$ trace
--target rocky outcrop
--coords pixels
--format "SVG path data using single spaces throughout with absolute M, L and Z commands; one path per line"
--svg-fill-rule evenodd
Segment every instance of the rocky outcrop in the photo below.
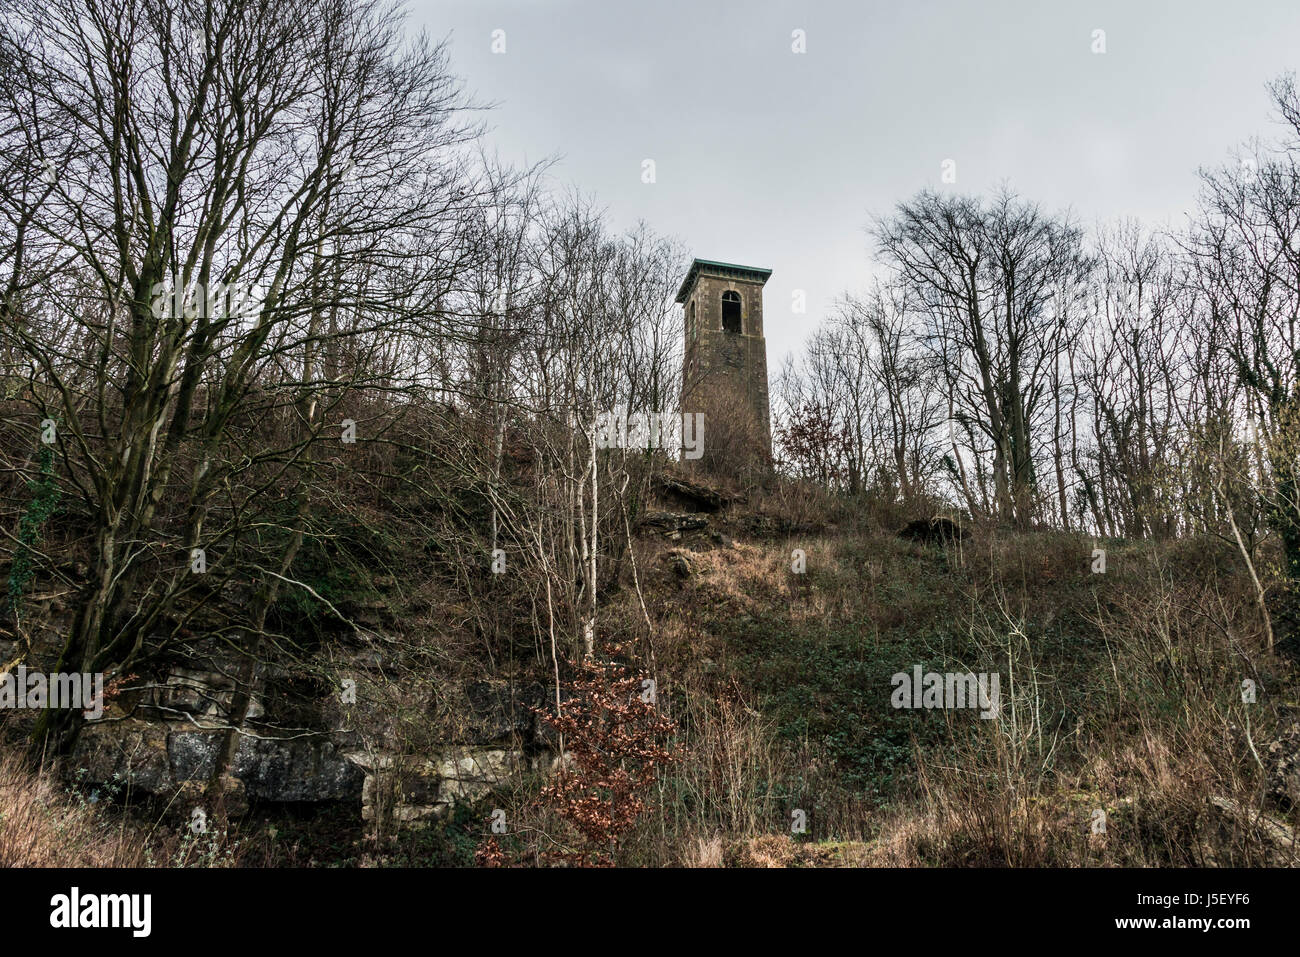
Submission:
M 216 671 L 176 667 L 171 670 L 162 688 L 157 691 L 157 705 L 164 713 L 175 712 L 213 718 L 228 716 L 233 696 L 235 682 L 229 675 Z M 248 717 L 255 720 L 265 714 L 263 704 L 255 696 L 250 702 Z
M 512 740 L 528 741 L 535 739 L 538 732 L 538 723 L 535 709 L 543 707 L 547 699 L 546 690 L 539 682 L 521 686 L 510 682 L 485 680 L 468 685 L 465 689 L 466 739 L 475 743 L 486 744 Z
M 944 517 L 914 520 L 898 532 L 898 536 L 916 542 L 942 545 L 962 541 L 968 537 L 968 531 L 952 520 Z
M 694 511 L 715 512 L 733 503 L 742 503 L 747 500 L 742 496 L 733 495 L 716 488 L 708 486 L 676 476 L 664 474 L 659 476 L 656 482 L 656 491 L 666 500 L 665 504 L 683 506 Z
M 90 723 L 82 730 L 71 760 L 71 775 L 87 783 L 114 784 L 132 792 L 156 796 L 170 795 L 186 784 L 206 784 L 213 774 L 219 749 L 224 741 L 224 732 L 203 730 L 171 722 L 149 722 L 137 718 Z M 244 734 L 241 738 L 230 772 L 250 798 L 276 802 L 360 801 L 365 771 L 346 759 L 325 734 L 286 739 L 266 738 Z
M 674 553 L 668 556 L 669 567 L 678 578 L 685 579 L 690 577 L 693 571 L 690 561 L 686 555 L 681 553 Z
M 71 778 L 81 783 L 111 785 L 151 795 L 161 795 L 175 788 L 176 780 L 169 760 L 167 742 L 169 733 L 166 725 L 131 719 L 88 723 L 81 731 L 66 771 Z
M 349 751 L 348 758 L 365 770 L 361 817 L 368 822 L 389 821 L 401 825 L 445 817 L 458 803 L 479 801 L 525 772 L 550 772 L 553 764 L 553 732 L 537 715 L 554 701 L 554 689 L 535 683 L 521 685 L 501 680 L 486 680 L 467 685 L 457 706 L 463 733 L 463 741 L 436 748 L 431 756 L 393 751 Z
M 707 518 L 696 514 L 681 514 L 665 512 L 648 512 L 640 520 L 640 527 L 656 531 L 673 541 L 681 540 L 683 534 L 699 531 L 707 528 L 709 523 Z
M 350 754 L 349 759 L 366 771 L 361 800 L 363 819 L 372 823 L 383 819 L 404 824 L 445 817 L 457 803 L 479 801 L 526 769 L 528 762 L 523 751 L 476 747 L 455 747 L 432 759 L 416 763 L 406 756 L 378 755 L 359 752 Z
M 549 728 L 537 716 L 555 692 L 542 685 L 486 680 L 469 684 L 442 701 L 452 714 L 455 735 L 445 742 L 406 743 L 372 721 L 364 709 L 340 708 L 335 696 L 327 695 L 310 708 L 304 701 L 281 702 L 282 695 L 260 696 L 297 721 L 308 721 L 312 729 L 278 730 L 264 719 L 264 705 L 254 707 L 226 779 L 227 809 L 238 814 L 248 800 L 283 803 L 345 802 L 357 806 L 365 820 L 410 823 L 443 816 L 459 802 L 477 802 L 527 769 L 547 770 L 551 762 Z M 69 777 L 83 784 L 107 786 L 130 795 L 199 800 L 216 767 L 234 685 L 223 668 L 175 668 L 124 710 L 120 702 L 100 720 L 86 724 L 65 769 Z

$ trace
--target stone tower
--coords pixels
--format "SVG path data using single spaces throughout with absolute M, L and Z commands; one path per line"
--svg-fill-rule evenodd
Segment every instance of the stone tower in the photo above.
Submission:
M 730 459 L 740 458 L 740 448 L 719 448 L 719 441 L 728 445 L 745 436 L 750 453 L 759 453 L 763 463 L 771 457 L 771 440 L 766 351 L 763 327 L 762 292 L 772 270 L 700 259 L 692 261 L 675 300 L 685 307 L 685 342 L 682 399 L 682 412 L 704 412 L 704 447 Z

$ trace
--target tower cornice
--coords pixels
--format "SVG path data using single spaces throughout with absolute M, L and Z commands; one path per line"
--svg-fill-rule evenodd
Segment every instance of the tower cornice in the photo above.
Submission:
M 755 267 L 696 258 L 692 262 L 680 287 L 675 301 L 680 304 L 685 303 L 699 276 L 706 273 L 710 275 L 756 283 L 764 285 L 772 273 L 771 269 Z

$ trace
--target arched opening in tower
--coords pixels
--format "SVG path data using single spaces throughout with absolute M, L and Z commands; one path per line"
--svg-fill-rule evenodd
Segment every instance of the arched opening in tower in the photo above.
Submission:
M 722 294 L 722 327 L 725 332 L 738 334 L 742 331 L 741 308 L 741 297 L 737 292 L 727 291 Z

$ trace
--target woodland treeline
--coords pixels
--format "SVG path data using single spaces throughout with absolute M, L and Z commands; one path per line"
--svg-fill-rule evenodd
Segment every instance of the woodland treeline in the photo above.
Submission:
M 0 473 L 3 481 L 0 561 L 10 570 L 3 619 L 21 659 L 32 651 L 25 601 L 38 577 L 71 592 L 74 615 L 50 670 L 146 674 L 155 663 L 214 635 L 245 665 L 229 734 L 233 749 L 257 662 L 270 654 L 302 651 L 275 626 L 276 606 L 301 597 L 343 615 L 302 569 L 395 564 L 404 548 L 421 575 L 441 575 L 465 601 L 470 630 L 519 632 L 525 645 L 556 665 L 590 648 L 605 539 L 627 540 L 633 486 L 624 449 L 595 455 L 596 413 L 617 407 L 673 409 L 679 387 L 680 319 L 671 301 L 685 253 L 644 226 L 616 236 L 589 199 L 543 188 L 546 169 L 508 170 L 481 146 L 484 114 L 450 72 L 445 45 L 409 35 L 396 6 L 367 0 L 61 0 L 53 4 L 17 0 L 0 26 L 0 253 L 4 288 L 0 308 Z M 69 747 L 80 716 L 50 712 L 32 747 Z M 499 554 L 510 574 L 491 574 Z
M 1285 450 L 1272 448 L 1285 429 L 1294 376 L 1291 320 L 1296 273 L 1287 221 L 1279 209 L 1287 152 L 1267 160 L 1259 153 L 1238 171 L 1206 172 L 1203 218 L 1185 235 L 1154 232 L 1131 220 L 1101 227 L 1091 236 L 1067 214 L 1052 214 L 1006 190 L 986 199 L 925 191 L 873 224 L 872 233 L 889 276 L 864 295 L 843 296 L 829 322 L 811 337 L 806 355 L 783 370 L 779 393 L 789 402 L 785 440 L 790 469 L 853 494 L 872 492 L 905 499 L 944 493 L 970 514 L 1027 527 L 1037 523 L 1133 538 L 1185 535 L 1226 521 L 1239 480 L 1290 479 Z
M 351 627 L 316 573 L 323 566 L 418 568 L 443 580 L 461 625 L 482 640 L 485 660 L 526 653 L 559 673 L 597 646 L 603 589 L 619 578 L 642 587 L 630 542 L 662 454 L 596 447 L 597 414 L 612 409 L 675 410 L 684 330 L 673 297 L 689 252 L 645 225 L 618 234 L 592 200 L 551 186 L 548 168 L 509 169 L 483 146 L 487 114 L 449 69 L 446 45 L 409 35 L 395 5 L 362 0 L 9 0 L 0 36 L 0 567 L 8 570 L 2 625 L 19 661 L 35 653 L 27 603 L 37 583 L 67 591 L 72 613 L 47 670 L 139 674 L 213 636 L 242 664 L 228 733 L 227 762 L 248 712 L 253 675 L 268 655 L 303 653 L 285 627 L 285 604 L 312 603 Z M 1124 223 L 1095 235 L 1018 197 L 921 193 L 872 226 L 880 257 L 896 278 L 847 300 L 778 382 L 778 479 L 768 479 L 724 423 L 705 423 L 705 467 L 743 484 L 803 480 L 921 511 L 945 502 L 977 520 L 1135 536 L 1228 535 L 1252 563 L 1266 533 L 1284 543 L 1290 579 L 1300 574 L 1300 505 L 1296 497 L 1296 316 L 1300 301 L 1300 144 L 1287 140 L 1205 173 L 1194 227 L 1169 236 Z M 74 712 L 45 712 L 32 748 L 68 749 L 82 719 Z M 1300 139 L 1300 100 L 1289 78 L 1271 87 L 1279 112 Z
M 1300 492 L 1297 487 L 1300 348 L 1300 98 L 1291 75 L 1267 85 L 1284 134 L 1276 143 L 1256 142 L 1199 171 L 1201 190 L 1184 229 L 1160 232 L 1131 219 L 1086 230 L 1069 212 L 1052 212 L 1005 189 L 984 197 L 926 190 L 870 223 L 869 232 L 884 277 L 866 294 L 845 296 L 798 361 L 786 363 L 776 393 L 786 402 L 780 436 L 789 471 L 827 485 L 885 502 L 948 503 L 972 518 L 1026 529 L 1046 526 L 1112 537 L 1161 539 L 1202 534 L 1224 537 L 1238 548 L 1263 594 L 1271 576 L 1280 600 L 1300 574 Z M 1265 575 L 1256 552 L 1267 539 L 1280 546 Z

